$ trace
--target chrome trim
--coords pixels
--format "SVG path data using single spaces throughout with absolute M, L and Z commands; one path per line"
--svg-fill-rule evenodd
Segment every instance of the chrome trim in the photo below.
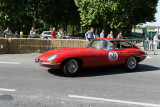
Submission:
M 60 65 L 61 63 L 52 64 L 52 63 L 43 62 L 39 62 L 40 64 L 40 66 L 47 65 Z
M 35 59 L 35 63 L 38 63 L 39 61 L 39 59 Z
M 149 55 L 141 55 L 136 57 L 142 57 L 146 56 L 147 57 Z

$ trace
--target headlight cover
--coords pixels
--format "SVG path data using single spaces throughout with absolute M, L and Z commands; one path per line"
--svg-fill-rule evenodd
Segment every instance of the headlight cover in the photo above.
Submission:
M 47 58 L 48 61 L 52 61 L 56 58 L 58 54 L 55 54 Z

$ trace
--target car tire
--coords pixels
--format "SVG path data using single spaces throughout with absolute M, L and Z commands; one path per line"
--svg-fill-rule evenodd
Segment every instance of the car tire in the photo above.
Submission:
M 128 58 L 124 65 L 125 70 L 128 72 L 132 72 L 136 70 L 138 66 L 138 61 L 135 57 L 132 57 Z
M 77 75 L 80 71 L 80 65 L 78 61 L 79 60 L 73 59 L 69 59 L 65 61 L 61 68 L 61 69 L 65 75 L 66 76 L 71 77 Z

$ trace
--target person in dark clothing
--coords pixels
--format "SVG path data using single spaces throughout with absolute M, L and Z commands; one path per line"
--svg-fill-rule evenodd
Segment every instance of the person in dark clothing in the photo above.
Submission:
M 16 31 L 14 35 L 14 38 L 20 38 L 19 33 L 18 35 L 18 31 Z

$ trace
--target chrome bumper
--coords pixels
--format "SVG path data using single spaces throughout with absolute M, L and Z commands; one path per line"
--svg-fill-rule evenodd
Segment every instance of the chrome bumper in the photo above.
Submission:
M 147 57 L 149 55 L 141 55 L 136 57 L 145 57 L 143 56 Z
M 42 61 L 38 62 L 42 65 L 60 65 L 60 63 L 52 64 L 53 63 L 41 62 Z
M 51 62 L 47 63 L 49 62 L 42 62 L 41 60 L 37 59 L 35 59 L 35 63 L 39 63 L 41 65 L 39 66 L 48 65 L 60 65 L 61 63 L 52 64 Z

